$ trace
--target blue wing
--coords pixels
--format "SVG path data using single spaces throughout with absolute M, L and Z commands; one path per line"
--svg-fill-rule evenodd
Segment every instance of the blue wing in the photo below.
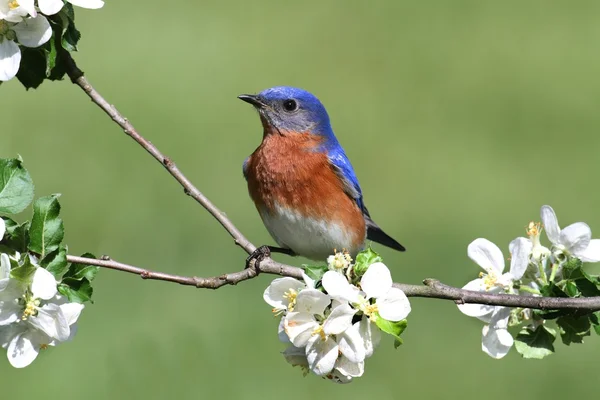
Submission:
M 367 230 L 367 238 L 399 251 L 405 251 L 404 247 L 394 239 L 385 233 L 371 218 L 369 212 L 364 203 L 362 192 L 353 168 L 349 160 L 345 154 L 342 147 L 340 145 L 329 148 L 328 155 L 329 160 L 335 172 L 343 183 L 346 194 L 354 199 L 361 210 L 365 219 Z
M 329 149 L 328 154 L 328 158 L 334 169 L 334 170 L 343 183 L 345 191 L 357 204 L 362 211 L 368 215 L 368 212 L 365 207 L 363 201 L 363 197 L 361 189 L 353 168 L 342 147 L 339 145 Z

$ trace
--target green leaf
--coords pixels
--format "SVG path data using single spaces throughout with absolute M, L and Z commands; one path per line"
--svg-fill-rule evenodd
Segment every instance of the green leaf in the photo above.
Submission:
M 600 335 L 600 311 L 598 311 L 594 313 L 589 315 L 589 318 L 592 325 L 596 334 Z
M 20 213 L 30 204 L 33 199 L 34 187 L 30 176 L 26 169 L 22 166 L 22 161 L 19 159 L 0 159 L 0 213 L 15 214 Z
M 56 194 L 40 198 L 34 203 L 34 212 L 29 232 L 30 238 L 29 249 L 34 252 L 40 254 L 42 258 L 58 248 L 64 236 L 64 228 L 62 219 L 59 218 L 60 206 L 58 199 L 59 195 Z
M 564 289 L 565 293 L 570 297 L 576 297 L 580 295 L 581 294 L 576 284 L 572 281 L 567 281 Z
M 320 281 L 325 273 L 326 272 L 328 271 L 328 267 L 323 265 L 308 265 L 304 264 L 302 268 L 308 277 L 312 279 L 316 282 Z
M 83 303 L 89 301 L 93 303 L 91 299 L 93 293 L 93 289 L 89 281 L 85 278 L 78 280 L 69 278 L 65 278 L 58 286 L 58 291 L 63 295 L 67 297 L 70 302 Z
M 72 263 L 68 270 L 68 272 L 64 275 L 65 279 L 67 278 L 79 281 L 86 279 L 90 282 L 94 280 L 99 270 L 99 267 L 76 263 Z M 81 257 L 93 259 L 97 259 L 94 255 L 90 253 L 84 253 Z
M 539 325 L 534 331 L 529 328 L 525 328 L 519 333 L 515 339 L 515 349 L 525 358 L 541 359 L 555 352 L 553 344 L 555 339 L 555 335 L 543 325 Z
M 587 316 L 581 316 L 577 317 L 573 316 L 565 316 L 557 319 L 556 322 L 560 329 L 561 339 L 565 345 L 569 345 L 573 343 L 583 343 L 583 338 L 590 335 L 590 327 L 591 329 L 590 318 Z
M 353 269 L 358 278 L 363 275 L 371 264 L 378 262 L 382 262 L 382 259 L 380 255 L 371 249 L 371 246 L 357 254 L 355 261 L 355 264 Z
M 29 48 L 21 46 L 21 61 L 19 70 L 16 76 L 26 89 L 37 88 L 46 78 L 46 59 L 45 50 L 42 48 Z
M 68 264 L 66 256 L 67 254 L 67 248 L 62 244 L 59 248 L 48 254 L 41 262 L 41 266 L 43 267 L 53 274 L 57 280 L 60 280 L 63 275 L 67 272 L 68 268 Z
M 30 256 L 25 255 L 23 265 L 15 268 L 11 269 L 10 273 L 10 277 L 19 281 L 26 284 L 30 284 L 37 267 L 33 264 L 31 262 Z
M 22 253 L 27 250 L 27 245 L 29 241 L 29 222 L 27 221 L 20 225 L 12 219 L 8 218 L 3 218 L 5 222 L 6 227 L 6 231 L 4 236 L 1 242 L 5 245 L 12 250 Z
M 405 319 L 401 321 L 394 322 L 383 319 L 377 312 L 375 315 L 374 321 L 381 331 L 395 337 L 394 346 L 397 349 L 403 342 L 400 336 L 403 333 L 407 326 L 407 320 Z

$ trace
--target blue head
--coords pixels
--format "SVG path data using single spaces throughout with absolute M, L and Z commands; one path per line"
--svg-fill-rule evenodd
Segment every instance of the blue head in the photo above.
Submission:
M 321 136 L 328 141 L 336 141 L 331 127 L 329 117 L 325 108 L 319 100 L 311 93 L 302 89 L 284 86 L 267 89 L 256 95 L 241 95 L 237 97 L 242 100 L 254 105 L 260 114 L 265 131 L 265 135 L 273 133 L 285 134 L 289 132 L 307 133 Z

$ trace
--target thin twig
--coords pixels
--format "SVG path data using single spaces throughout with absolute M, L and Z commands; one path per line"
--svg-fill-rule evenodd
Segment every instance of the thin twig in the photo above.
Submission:
M 227 231 L 234 239 L 236 244 L 243 248 L 250 255 L 256 248 L 212 202 L 207 198 L 188 180 L 171 159 L 165 156 L 157 147 L 140 135 L 131 123 L 112 105 L 105 100 L 89 83 L 68 52 L 63 51 L 62 55 L 68 75 L 74 84 L 78 85 L 89 97 L 99 107 L 134 140 L 163 165 L 184 189 L 185 193 L 192 197 L 210 213 Z M 536 297 L 505 294 L 494 294 L 471 291 L 452 287 L 433 279 L 425 279 L 424 286 L 395 283 L 394 286 L 403 290 L 408 297 L 422 297 L 451 300 L 459 304 L 470 303 L 539 309 L 562 309 L 595 311 L 600 309 L 600 297 L 572 298 Z M 216 289 L 226 285 L 234 285 L 240 282 L 251 279 L 262 273 L 293 277 L 298 279 L 302 279 L 302 269 L 279 263 L 267 257 L 258 264 L 254 262 L 247 268 L 241 271 L 208 278 L 179 276 L 145 269 L 107 259 L 99 260 L 68 255 L 66 259 L 70 262 L 109 268 L 138 275 L 144 279 L 167 281 L 195 287 Z

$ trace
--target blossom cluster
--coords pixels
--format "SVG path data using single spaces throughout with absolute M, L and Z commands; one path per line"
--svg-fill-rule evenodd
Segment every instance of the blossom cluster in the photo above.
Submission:
M 544 205 L 541 209 L 541 223 L 530 222 L 526 230 L 527 237 L 519 237 L 509 243 L 510 260 L 509 272 L 504 272 L 505 264 L 502 252 L 495 244 L 486 239 L 478 238 L 468 245 L 468 256 L 484 270 L 479 277 L 466 284 L 463 289 L 483 292 L 517 294 L 521 295 L 577 297 L 593 290 L 599 290 L 597 280 L 580 269 L 582 262 L 600 262 L 600 239 L 591 239 L 591 229 L 586 223 L 578 222 L 561 229 L 554 211 L 550 206 Z M 485 323 L 482 332 L 482 350 L 493 358 L 503 358 L 517 341 L 517 349 L 524 357 L 541 358 L 553 352 L 552 342 L 557 332 L 550 324 L 550 320 L 557 317 L 536 310 L 474 304 L 460 304 L 458 309 L 466 315 L 477 318 Z M 589 335 L 590 324 L 586 317 L 581 332 L 569 332 L 568 324 L 561 325 L 560 317 L 556 322 L 558 330 L 566 344 L 572 342 L 581 343 L 583 336 Z M 540 236 L 544 228 L 551 248 L 541 245 Z M 516 336 L 511 333 L 512 327 L 522 327 Z M 578 270 L 577 274 L 573 274 L 574 268 Z M 535 344 L 533 338 L 541 343 Z
M 347 383 L 363 374 L 365 360 L 371 356 L 379 343 L 382 331 L 395 337 L 397 344 L 401 343 L 400 335 L 406 326 L 406 318 L 411 310 L 408 298 L 400 289 L 394 288 L 390 271 L 370 249 L 357 256 L 357 262 L 353 264 L 349 253 L 338 253 L 329 257 L 327 266 L 305 268 L 302 281 L 289 277 L 275 279 L 264 292 L 264 300 L 273 307 L 272 312 L 281 318 L 278 329 L 280 341 L 290 344 L 282 354 L 290 364 L 301 367 L 306 373 L 310 372 L 339 383 Z M 365 262 L 358 262 L 362 256 Z
M 19 46 L 34 48 L 40 47 L 48 42 L 52 36 L 52 28 L 46 16 L 51 16 L 60 12 L 66 4 L 61 0 L 0 0 L 0 81 L 7 81 L 15 77 L 19 69 L 21 61 L 21 51 Z M 105 3 L 101 0 L 67 0 L 71 4 L 85 8 L 94 9 L 101 8 Z
M 11 254 L 0 253 L 0 346 L 7 351 L 8 359 L 12 366 L 18 368 L 26 367 L 34 361 L 41 350 L 71 339 L 75 333 L 76 328 L 75 324 L 84 306 L 74 302 L 68 302 L 66 298 L 58 293 L 56 279 L 49 271 L 39 266 L 36 257 L 30 254 L 20 254 L 16 251 Z M 4 236 L 6 227 L 4 220 L 0 217 L 0 241 Z

